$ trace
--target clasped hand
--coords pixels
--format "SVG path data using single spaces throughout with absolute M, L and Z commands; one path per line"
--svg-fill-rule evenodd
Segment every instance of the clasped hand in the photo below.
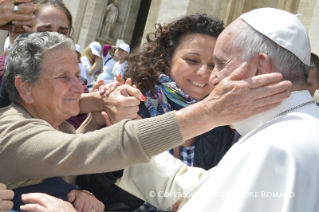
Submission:
M 131 86 L 131 79 L 128 79 L 124 85 L 123 82 L 117 81 L 109 84 L 100 86 L 98 91 L 103 98 L 102 98 L 105 108 L 105 112 L 91 112 L 92 117 L 98 125 L 105 125 L 109 126 L 120 121 L 124 119 L 137 119 L 141 118 L 137 114 L 139 107 L 140 101 L 144 101 L 146 99 L 139 90 L 135 86 Z

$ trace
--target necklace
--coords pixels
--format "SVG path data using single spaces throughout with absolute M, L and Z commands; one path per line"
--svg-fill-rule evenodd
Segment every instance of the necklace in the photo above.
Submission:
M 279 114 L 272 119 L 274 119 L 278 117 L 282 116 L 288 113 L 293 110 L 297 109 L 310 104 L 315 103 L 315 101 L 313 100 L 308 102 L 307 102 L 291 108 Z

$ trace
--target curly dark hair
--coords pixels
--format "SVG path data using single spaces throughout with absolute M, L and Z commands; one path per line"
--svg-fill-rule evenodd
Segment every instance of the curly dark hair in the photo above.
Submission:
M 142 50 L 139 50 L 129 55 L 128 60 L 128 68 L 125 74 L 125 78 L 132 78 L 133 83 L 143 92 L 151 89 L 156 85 L 160 73 L 170 74 L 170 64 L 175 50 L 179 44 L 182 37 L 187 34 L 196 33 L 207 35 L 217 38 L 224 28 L 222 21 L 214 18 L 212 18 L 205 14 L 194 14 L 190 15 L 184 16 L 166 25 L 162 26 L 157 23 L 155 26 L 156 29 L 154 33 L 149 33 L 147 36 L 147 41 L 143 46 Z

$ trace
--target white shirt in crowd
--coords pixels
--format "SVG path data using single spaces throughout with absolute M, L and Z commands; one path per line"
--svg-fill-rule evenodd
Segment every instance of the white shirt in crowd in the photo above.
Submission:
M 89 75 L 89 72 L 92 66 L 89 60 L 86 56 L 82 56 L 84 57 L 81 57 L 81 62 L 82 64 L 85 68 L 86 74 L 87 84 L 89 84 L 93 82 L 94 80 L 94 75 Z
M 103 63 L 103 71 L 99 76 L 97 80 L 98 81 L 102 80 L 106 80 L 110 81 L 114 79 L 114 77 L 112 73 L 112 71 L 116 62 L 112 59 L 110 55 L 108 54 L 104 60 L 107 61 L 104 65 Z
M 78 63 L 80 70 L 80 74 L 81 80 L 82 82 L 87 81 L 87 79 L 86 70 L 82 63 Z
M 126 64 L 127 66 L 127 61 L 123 62 L 125 63 L 120 64 L 119 60 L 118 62 L 116 62 L 112 71 L 113 79 L 114 80 L 116 80 L 116 76 L 119 74 L 121 74 L 122 78 L 123 77 L 125 72 L 127 69 Z

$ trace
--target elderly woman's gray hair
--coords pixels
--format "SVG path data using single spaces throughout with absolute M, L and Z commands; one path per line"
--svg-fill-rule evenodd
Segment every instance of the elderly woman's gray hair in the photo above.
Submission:
M 238 27 L 237 35 L 233 41 L 234 45 L 241 49 L 242 53 L 242 60 L 246 61 L 260 53 L 264 53 L 268 55 L 271 59 L 273 64 L 277 71 L 283 75 L 283 80 L 288 80 L 295 84 L 303 85 L 303 86 L 307 84 L 308 73 L 310 67 L 303 63 L 299 58 L 289 51 L 280 46 L 264 35 L 260 33 L 251 27 L 245 22 Z
M 74 51 L 75 45 L 73 41 L 63 35 L 56 32 L 37 32 L 35 33 L 26 33 L 19 36 L 15 41 L 12 47 L 8 50 L 5 63 L 5 74 L 4 76 L 6 84 L 6 88 L 9 95 L 11 101 L 15 103 L 19 102 L 21 99 L 18 91 L 15 86 L 15 79 L 17 76 L 21 76 L 24 82 L 33 85 L 40 81 L 40 74 L 43 69 L 42 61 L 43 63 L 44 54 L 53 50 L 58 49 L 70 49 Z

